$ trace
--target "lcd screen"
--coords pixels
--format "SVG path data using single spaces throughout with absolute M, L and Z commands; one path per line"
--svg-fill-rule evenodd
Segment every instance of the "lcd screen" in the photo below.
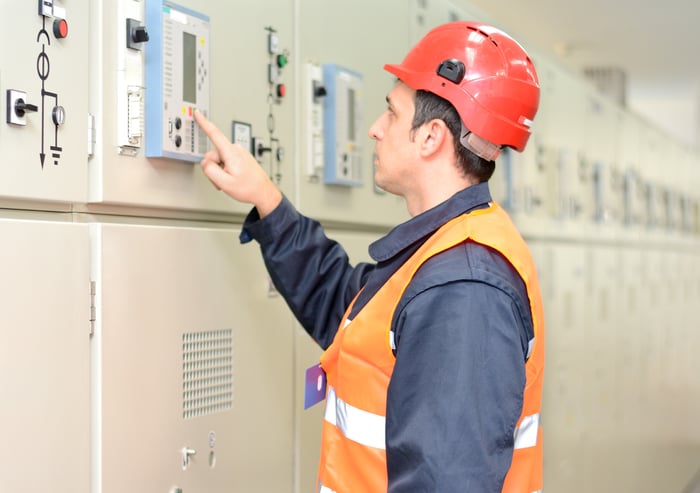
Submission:
M 183 32 L 183 62 L 182 66 L 183 70 L 183 101 L 193 104 L 196 104 L 196 75 L 196 36 L 187 32 Z

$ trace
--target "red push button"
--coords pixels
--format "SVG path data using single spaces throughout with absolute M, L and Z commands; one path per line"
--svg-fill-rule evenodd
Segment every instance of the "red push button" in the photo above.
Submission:
M 66 38 L 68 34 L 68 27 L 66 19 L 56 19 L 53 24 L 53 30 L 55 37 L 59 39 Z
M 281 98 L 282 96 L 283 98 L 286 94 L 286 87 L 284 84 L 280 84 L 278 85 L 277 86 L 277 96 Z

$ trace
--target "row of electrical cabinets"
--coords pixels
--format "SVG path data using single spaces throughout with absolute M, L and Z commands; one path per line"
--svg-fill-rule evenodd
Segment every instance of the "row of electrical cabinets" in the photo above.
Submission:
M 89 9 L 86 0 L 76 0 L 65 7 L 51 1 L 14 7 L 16 21 L 0 33 L 3 45 L 16 47 L 4 54 L 0 68 L 1 146 L 0 201 L 11 207 L 65 210 L 123 207 L 174 213 L 243 214 L 249 209 L 216 191 L 195 165 L 209 146 L 191 116 L 196 109 L 208 115 L 232 140 L 248 147 L 291 199 L 304 212 L 324 220 L 385 226 L 406 219 L 405 204 L 374 186 L 372 148 L 367 129 L 372 117 L 384 111 L 384 98 L 394 81 L 381 70 L 382 63 L 400 60 L 407 48 L 399 42 L 413 21 L 391 23 L 393 45 L 384 43 L 386 55 L 367 46 L 369 57 L 341 41 L 344 11 L 332 13 L 340 31 L 331 44 L 323 26 L 304 14 L 295 19 L 292 2 L 266 0 L 245 13 L 226 3 L 182 1 L 182 5 L 165 0 L 121 0 Z M 528 219 L 621 226 L 648 226 L 696 235 L 700 229 L 696 155 L 679 150 L 638 121 L 594 95 L 580 81 L 543 59 L 537 59 L 542 87 L 541 108 L 535 120 L 534 134 L 524 154 L 502 153 L 493 182 L 494 194 L 514 213 Z M 320 59 L 334 52 L 342 63 L 307 63 L 314 50 Z M 663 173 L 654 168 L 664 160 L 682 172 Z M 303 14 L 322 6 L 311 3 L 300 6 Z M 299 46 L 299 53 L 290 53 L 286 46 Z M 297 98 L 299 104 L 287 103 L 285 98 Z M 388 28 L 380 17 L 372 21 Z M 304 29 L 296 29 L 294 22 L 304 23 Z
M 700 236 L 700 177 L 697 173 L 698 154 L 671 140 L 645 121 L 601 95 L 583 79 L 553 64 L 545 57 L 536 59 L 541 86 L 541 103 L 533 128 L 533 134 L 524 153 L 503 152 L 492 181 L 496 197 L 516 216 L 524 222 L 539 223 L 538 228 L 566 234 L 567 228 L 582 231 L 582 226 L 601 227 L 636 233 L 639 229 L 692 237 Z
M 693 314 L 694 301 L 700 293 L 700 258 L 696 249 L 659 248 L 643 242 L 621 246 L 594 239 L 587 243 L 535 240 L 529 242 L 537 266 L 542 289 L 547 330 L 547 354 L 543 403 L 543 422 L 545 450 L 550 458 L 545 465 L 545 482 L 554 490 L 578 493 L 595 489 L 606 492 L 629 491 L 682 491 L 697 471 L 696 453 L 700 430 L 694 418 L 700 408 L 700 389 L 697 380 L 700 365 L 688 347 L 697 344 L 699 336 Z
M 622 168 L 607 162 L 591 160 L 582 153 L 577 153 L 564 148 L 548 147 L 542 144 L 540 139 L 534 138 L 530 149 L 521 155 L 506 151 L 499 159 L 492 183 L 495 197 L 515 216 L 522 218 L 539 218 L 555 224 L 560 223 L 576 225 L 584 224 L 615 227 L 622 229 L 641 229 L 661 231 L 672 231 L 689 236 L 700 236 L 700 196 L 682 180 L 687 176 L 681 173 L 677 176 L 678 186 L 667 185 L 644 175 L 642 170 L 632 167 Z

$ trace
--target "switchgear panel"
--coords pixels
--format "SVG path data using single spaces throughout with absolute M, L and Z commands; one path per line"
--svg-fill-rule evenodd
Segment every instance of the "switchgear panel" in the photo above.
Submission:
M 0 34 L 0 109 L 2 120 L 0 124 L 0 198 L 67 203 L 84 200 L 86 193 L 87 166 L 88 102 L 88 64 L 75 62 L 88 58 L 88 2 L 84 0 L 68 2 L 68 9 L 61 6 L 62 2 L 44 0 L 40 2 L 3 2 L 6 20 Z
M 334 64 L 324 64 L 323 69 L 324 84 L 327 94 L 324 100 L 324 155 L 325 159 L 324 182 L 330 184 L 353 186 L 362 186 L 362 146 L 360 142 L 363 137 L 362 126 L 362 75 Z
M 161 157 L 194 162 L 201 160 L 207 149 L 206 137 L 196 124 L 193 115 L 195 109 L 208 116 L 210 95 L 209 88 L 209 53 L 210 25 L 208 16 L 180 6 L 166 0 L 146 0 L 146 23 L 152 34 L 146 48 L 146 157 Z

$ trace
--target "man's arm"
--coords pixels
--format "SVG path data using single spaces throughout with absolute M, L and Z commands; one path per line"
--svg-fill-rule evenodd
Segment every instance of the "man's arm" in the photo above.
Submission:
M 525 377 L 521 332 L 524 328 L 512 299 L 501 290 L 485 283 L 459 280 L 431 287 L 421 292 L 408 302 L 396 320 L 400 336 L 397 342 L 396 364 L 389 388 L 387 407 L 387 457 L 390 493 L 425 491 L 485 493 L 499 493 L 512 459 L 514 427 L 521 412 Z
M 206 154 L 201 163 L 204 173 L 216 187 L 238 201 L 252 204 L 256 207 L 244 224 L 243 239 L 255 239 L 260 243 L 264 259 L 272 280 L 304 328 L 325 349 L 332 341 L 346 306 L 362 285 L 366 275 L 373 267 L 366 263 L 354 268 L 349 264 L 347 255 L 340 245 L 326 237 L 319 223 L 299 214 L 289 202 L 283 199 L 282 193 L 251 154 L 241 146 L 230 142 L 226 136 L 202 114 L 196 111 L 195 119 L 214 145 L 214 149 Z
M 348 257 L 341 245 L 327 237 L 322 227 L 317 221 L 300 214 L 285 198 L 277 208 L 262 220 L 257 220 L 254 212 L 244 224 L 244 234 L 248 234 L 259 242 L 267 269 L 275 286 L 286 301 L 295 316 L 309 334 L 325 349 L 331 344 L 346 308 L 364 284 L 367 276 L 374 268 L 373 264 L 361 263 L 354 267 L 350 265 Z

